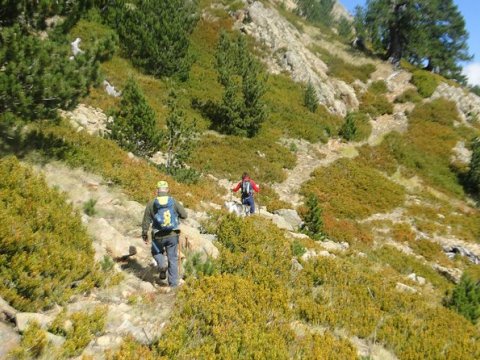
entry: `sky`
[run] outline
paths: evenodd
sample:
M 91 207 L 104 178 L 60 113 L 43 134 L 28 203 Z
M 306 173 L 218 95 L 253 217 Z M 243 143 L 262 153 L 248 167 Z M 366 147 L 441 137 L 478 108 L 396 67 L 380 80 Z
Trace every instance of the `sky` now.
M 466 22 L 466 27 L 469 34 L 469 38 L 468 42 L 470 54 L 474 55 L 474 58 L 470 62 L 462 64 L 464 73 L 468 78 L 468 82 L 473 85 L 480 85 L 480 0 L 454 0 L 455 3 L 464 17 Z M 356 5 L 364 6 L 366 0 L 339 0 L 342 5 L 353 14 Z

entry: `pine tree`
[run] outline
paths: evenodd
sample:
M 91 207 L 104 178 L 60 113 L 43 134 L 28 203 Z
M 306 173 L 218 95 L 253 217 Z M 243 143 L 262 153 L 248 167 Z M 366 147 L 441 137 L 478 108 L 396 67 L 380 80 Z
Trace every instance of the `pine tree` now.
M 216 66 L 218 73 L 218 81 L 224 86 L 224 91 L 221 104 L 219 106 L 219 115 L 217 119 L 214 119 L 216 127 L 222 132 L 229 134 L 252 137 L 258 132 L 267 115 L 266 111 L 266 107 L 262 98 L 266 91 L 266 76 L 261 65 L 253 56 L 249 51 L 244 36 L 238 34 L 233 40 L 224 32 L 222 32 L 217 46 L 216 55 Z
M 307 208 L 307 212 L 304 217 L 304 229 L 307 235 L 316 240 L 322 240 L 325 238 L 325 234 L 323 232 L 323 228 L 322 209 L 319 204 L 318 198 L 314 194 L 310 194 L 307 199 L 306 206 Z
M 312 83 L 309 81 L 306 88 L 305 87 L 304 96 L 304 105 L 310 112 L 315 113 L 316 110 L 318 106 L 318 100 L 315 89 Z
M 79 98 L 87 94 L 90 85 L 98 80 L 98 64 L 95 60 L 96 56 L 94 52 L 86 52 L 69 61 L 70 54 L 69 49 L 48 40 L 41 40 L 36 36 L 28 34 L 18 26 L 4 28 L 0 33 L 0 86 L 0 112 L 11 112 L 27 120 L 31 120 L 56 117 L 56 109 L 72 109 L 77 103 Z
M 107 16 L 111 25 L 117 30 L 125 53 L 132 59 L 133 63 L 147 73 L 156 76 L 177 76 L 182 80 L 186 80 L 193 60 L 189 52 L 190 41 L 189 36 L 198 21 L 196 1 L 172 0 L 157 1 L 153 0 L 137 0 L 133 1 L 119 0 L 115 6 L 111 7 Z
M 353 114 L 354 113 L 348 113 L 345 119 L 345 121 L 341 128 L 338 135 L 342 136 L 345 140 L 350 141 L 354 139 L 356 134 L 357 134 L 357 128 L 355 122 L 355 118 Z
M 465 29 L 465 22 L 457 7 L 452 0 L 398 0 L 393 2 L 388 0 L 371 0 L 367 2 L 365 11 L 356 13 L 364 16 L 363 20 L 357 19 L 356 24 L 364 23 L 367 35 L 375 50 L 385 53 L 385 57 L 397 64 L 403 57 L 416 65 L 427 63 L 427 69 L 458 80 L 464 80 L 460 73 L 460 68 L 456 63 L 470 59 L 467 44 L 468 34 Z
M 461 279 L 460 283 L 456 285 L 452 293 L 451 297 L 447 302 L 446 306 L 453 309 L 475 324 L 480 316 L 480 285 L 471 279 L 468 275 L 464 275 Z
M 119 109 L 113 113 L 113 121 L 107 124 L 110 131 L 109 137 L 117 142 L 125 150 L 130 151 L 139 156 L 150 156 L 160 149 L 161 139 L 161 135 L 156 122 L 156 115 L 154 111 L 148 104 L 142 92 L 133 78 L 129 78 L 123 91 Z
M 472 157 L 470 163 L 470 169 L 467 178 L 468 178 L 468 182 L 470 186 L 475 192 L 480 193 L 480 138 L 476 138 L 473 142 L 472 147 L 472 152 L 473 150 Z
M 174 174 L 177 169 L 184 168 L 194 149 L 196 142 L 196 138 L 198 134 L 196 122 L 187 122 L 186 120 L 184 111 L 178 108 L 175 94 L 171 92 L 168 104 L 170 112 L 167 118 L 167 130 L 163 138 L 166 143 L 167 157 L 167 161 L 166 166 L 167 170 L 170 174 Z

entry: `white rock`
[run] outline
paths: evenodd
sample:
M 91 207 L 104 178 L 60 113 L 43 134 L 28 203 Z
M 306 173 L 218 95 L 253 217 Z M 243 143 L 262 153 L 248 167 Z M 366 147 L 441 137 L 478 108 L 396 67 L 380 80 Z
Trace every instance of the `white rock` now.
M 61 336 L 53 334 L 49 332 L 47 332 L 47 340 L 56 347 L 58 347 L 62 346 L 65 341 L 65 338 Z
M 33 322 L 37 322 L 41 327 L 42 328 L 46 328 L 53 320 L 53 318 L 39 313 L 34 313 L 18 312 L 15 317 L 16 323 L 18 330 L 22 332 L 27 328 L 29 323 Z
M 306 261 L 317 256 L 316 251 L 312 249 L 307 249 L 307 250 L 301 257 L 303 261 Z
M 105 335 L 96 339 L 96 344 L 99 346 L 103 347 L 107 347 L 112 343 L 112 339 L 110 335 Z
M 10 306 L 4 299 L 0 297 L 0 310 L 1 316 L 7 319 L 13 319 L 15 316 L 17 312 L 17 310 Z
M 7 354 L 16 347 L 20 344 L 20 335 L 10 326 L 0 321 L 0 359 L 8 359 Z
M 411 293 L 416 293 L 417 291 L 417 290 L 413 288 L 402 283 L 399 283 L 399 281 L 396 285 L 396 290 L 400 292 Z
M 280 216 L 291 226 L 293 230 L 295 230 L 299 228 L 303 222 L 302 220 L 296 211 L 292 209 L 280 209 L 273 212 L 276 214 Z
M 71 44 L 71 49 L 74 57 L 78 55 L 84 53 L 84 51 L 79 48 L 79 44 L 80 44 L 81 40 L 80 38 L 76 38 Z
M 332 258 L 337 257 L 333 254 L 332 254 L 325 250 L 321 250 L 323 251 L 318 252 L 318 256 L 327 257 L 334 257 Z

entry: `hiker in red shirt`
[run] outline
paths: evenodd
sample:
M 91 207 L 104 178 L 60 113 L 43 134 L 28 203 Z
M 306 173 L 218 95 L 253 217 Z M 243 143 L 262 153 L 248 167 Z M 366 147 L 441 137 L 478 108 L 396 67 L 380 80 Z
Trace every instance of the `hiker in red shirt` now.
M 242 190 L 241 194 L 241 198 L 242 204 L 250 206 L 250 214 L 253 214 L 255 211 L 254 195 L 254 191 L 258 193 L 259 191 L 259 187 L 249 176 L 245 171 L 242 176 L 242 180 L 236 185 L 237 186 L 231 190 L 236 193 L 240 189 Z

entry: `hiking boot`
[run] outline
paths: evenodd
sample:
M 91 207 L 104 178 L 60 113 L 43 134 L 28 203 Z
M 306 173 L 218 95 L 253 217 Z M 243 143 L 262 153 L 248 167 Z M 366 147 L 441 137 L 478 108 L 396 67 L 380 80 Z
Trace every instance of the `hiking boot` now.
M 161 280 L 165 280 L 167 277 L 167 269 L 160 269 L 159 272 L 159 279 Z

